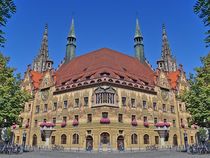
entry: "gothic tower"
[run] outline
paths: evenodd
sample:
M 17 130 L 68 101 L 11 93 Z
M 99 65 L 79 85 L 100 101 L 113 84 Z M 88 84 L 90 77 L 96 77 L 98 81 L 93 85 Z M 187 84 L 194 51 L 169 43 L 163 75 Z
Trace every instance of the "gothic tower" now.
M 162 30 L 162 50 L 161 59 L 157 61 L 158 67 L 160 69 L 167 72 L 172 72 L 177 70 L 177 68 L 176 59 L 172 56 L 168 40 L 168 37 L 167 37 L 165 25 L 163 23 Z
M 144 63 L 145 61 L 144 50 L 143 37 L 141 33 L 139 23 L 137 17 L 136 19 L 136 27 L 134 39 L 134 45 L 135 53 L 135 57 L 139 60 Z
M 51 69 L 52 67 L 53 61 L 49 58 L 48 41 L 48 27 L 46 23 L 45 30 L 43 36 L 40 50 L 38 56 L 34 59 L 32 67 L 33 70 L 41 73 L 47 70 L 47 69 Z
M 65 62 L 66 63 L 73 59 L 75 56 L 76 43 L 76 39 L 74 25 L 74 20 L 72 17 L 72 21 L 70 31 L 68 36 L 67 39 L 66 51 Z

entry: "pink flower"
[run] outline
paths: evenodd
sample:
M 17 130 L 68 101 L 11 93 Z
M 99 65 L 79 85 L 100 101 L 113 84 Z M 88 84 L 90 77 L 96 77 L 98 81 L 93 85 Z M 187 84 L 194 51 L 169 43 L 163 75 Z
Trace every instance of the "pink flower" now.
M 101 118 L 100 121 L 100 123 L 105 124 L 109 124 L 110 122 L 109 118 Z
M 131 125 L 133 126 L 137 126 L 138 125 L 136 119 L 135 119 L 131 121 Z
M 72 124 L 73 126 L 77 126 L 79 123 L 77 119 L 74 119 Z
M 56 125 L 54 123 L 48 122 L 42 122 L 40 125 L 40 127 L 43 127 L 41 128 L 45 127 L 49 128 L 50 127 L 54 127 Z
M 165 123 L 163 122 L 159 122 L 154 125 L 157 127 L 164 127 L 165 125 Z
M 61 127 L 65 127 L 66 126 L 66 122 L 65 121 L 61 123 Z
M 184 128 L 185 128 L 185 126 L 182 122 L 181 127 Z
M 25 126 L 25 128 L 28 128 L 29 127 L 29 123 L 26 123 Z
M 170 127 L 170 123 L 166 122 L 163 124 L 167 127 Z
M 147 127 L 149 127 L 149 123 L 148 122 L 144 122 L 144 126 Z

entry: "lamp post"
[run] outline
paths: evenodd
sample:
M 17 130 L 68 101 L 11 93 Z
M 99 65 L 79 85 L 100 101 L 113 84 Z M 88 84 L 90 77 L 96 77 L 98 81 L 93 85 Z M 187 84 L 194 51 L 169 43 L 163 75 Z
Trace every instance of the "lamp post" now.
M 27 135 L 26 130 L 24 130 L 22 136 L 22 140 L 23 152 L 25 150 L 26 140 Z
M 188 144 L 188 139 L 187 134 L 185 129 L 184 131 L 184 140 L 185 150 L 187 150 Z

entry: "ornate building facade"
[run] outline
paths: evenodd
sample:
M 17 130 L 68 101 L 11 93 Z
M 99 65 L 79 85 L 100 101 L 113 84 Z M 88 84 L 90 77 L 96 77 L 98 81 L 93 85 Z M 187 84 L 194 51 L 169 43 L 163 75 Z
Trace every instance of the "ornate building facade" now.
M 21 144 L 23 133 L 26 133 L 26 144 L 36 146 L 50 146 L 54 144 L 63 146 L 66 148 L 84 150 L 126 150 L 144 148 L 149 145 L 155 145 L 163 146 L 167 145 L 174 146 L 194 143 L 196 130 L 194 126 L 189 125 L 190 116 L 185 108 L 185 104 L 176 97 L 187 88 L 187 79 L 181 65 L 178 69 L 175 59 L 172 57 L 166 33 L 165 27 L 163 27 L 162 54 L 162 58 L 158 62 L 158 68 L 154 71 L 146 60 L 144 50 L 143 37 L 140 29 L 138 19 L 136 22 L 136 30 L 134 38 L 134 42 L 135 58 L 116 51 L 106 48 L 99 49 L 78 57 L 75 56 L 76 44 L 76 38 L 74 28 L 74 22 L 72 19 L 72 23 L 67 40 L 65 61 L 61 64 L 57 70 L 53 69 L 52 60 L 49 60 L 48 47 L 48 35 L 46 26 L 39 55 L 35 60 L 31 69 L 30 65 L 25 73 L 22 85 L 23 88 L 30 92 L 33 97 L 30 101 L 26 103 L 23 111 L 20 116 L 21 121 L 21 125 L 15 129 L 15 142 Z

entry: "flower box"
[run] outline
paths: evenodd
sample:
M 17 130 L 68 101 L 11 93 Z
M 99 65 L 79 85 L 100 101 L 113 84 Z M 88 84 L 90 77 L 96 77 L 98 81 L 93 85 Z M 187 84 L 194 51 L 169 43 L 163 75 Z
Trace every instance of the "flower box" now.
M 144 126 L 147 127 L 149 127 L 149 123 L 148 122 L 144 122 Z
M 137 126 L 138 125 L 136 119 L 135 119 L 131 121 L 131 125 L 133 126 Z
M 16 129 L 16 124 L 14 123 L 13 122 L 12 129 Z
M 66 126 L 66 122 L 62 122 L 61 125 L 62 128 Z
M 159 122 L 154 125 L 157 127 L 164 127 L 165 125 L 165 123 L 163 122 Z
M 185 128 L 185 126 L 182 122 L 181 127 L 184 128 Z
M 108 118 L 101 118 L 100 121 L 101 124 L 109 124 L 110 123 L 110 119 Z
M 56 124 L 49 122 L 42 122 L 40 125 L 41 128 L 46 127 L 48 128 L 56 126 L 54 125 Z
M 163 124 L 167 127 L 170 127 L 170 123 L 166 122 Z
M 25 128 L 28 128 L 29 127 L 29 123 L 26 123 L 25 126 Z
M 74 126 L 78 126 L 79 124 L 78 120 L 76 119 L 74 119 L 72 125 Z

